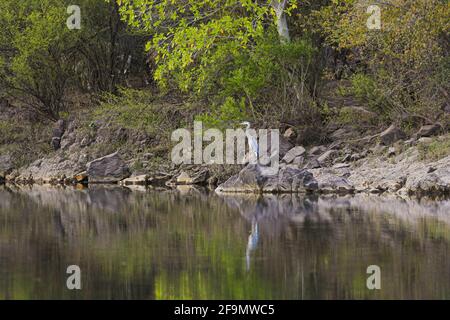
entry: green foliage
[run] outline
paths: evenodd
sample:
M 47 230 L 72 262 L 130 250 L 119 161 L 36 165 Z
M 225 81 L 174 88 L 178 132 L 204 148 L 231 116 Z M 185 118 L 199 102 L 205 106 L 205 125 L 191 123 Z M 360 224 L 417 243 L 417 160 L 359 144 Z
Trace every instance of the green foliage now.
M 182 90 L 188 90 L 192 88 L 192 84 L 205 81 L 204 69 L 217 62 L 216 57 L 228 54 L 232 57 L 238 55 L 239 51 L 248 50 L 253 46 L 255 38 L 264 37 L 267 27 L 274 29 L 276 20 L 275 10 L 273 9 L 269 0 L 259 1 L 246 0 L 242 1 L 232 0 L 185 0 L 176 2 L 169 0 L 158 1 L 150 0 L 120 0 L 120 11 L 124 19 L 132 26 L 154 33 L 152 40 L 147 45 L 147 49 L 156 52 L 156 61 L 158 65 L 154 76 L 161 84 L 166 85 L 169 79 L 173 79 Z M 297 4 L 293 3 L 285 9 L 288 13 L 295 8 Z
M 380 2 L 381 16 L 381 30 L 369 30 L 366 26 L 368 17 L 366 4 L 355 0 L 334 1 L 312 14 L 319 20 L 318 29 L 325 37 L 328 44 L 338 50 L 348 50 L 364 67 L 364 75 L 357 75 L 352 78 L 356 94 L 365 99 L 372 107 L 376 107 L 382 116 L 388 115 L 391 120 L 400 120 L 419 116 L 435 122 L 442 114 L 440 109 L 447 99 L 449 84 L 444 75 L 449 75 L 448 61 L 448 46 L 450 5 L 448 1 L 430 0 L 411 1 L 407 0 L 394 0 L 386 4 Z
M 211 112 L 202 114 L 196 117 L 196 120 L 201 121 L 208 127 L 219 128 L 224 129 L 230 126 L 236 124 L 244 119 L 248 118 L 248 113 L 245 102 L 245 100 L 243 97 L 238 103 L 233 97 L 227 97 L 224 103 L 217 107 L 213 107 Z
M 117 4 L 94 0 L 81 0 L 76 3 L 81 8 L 81 30 L 70 30 L 66 23 L 69 16 L 66 10 L 72 2 L 68 0 L 26 0 L 18 2 L 14 0 L 2 0 L 0 4 L 0 89 L 5 91 L 9 97 L 21 102 L 21 104 L 32 108 L 42 117 L 54 120 L 59 119 L 59 112 L 68 109 L 68 89 L 114 90 L 123 77 L 127 58 L 138 47 L 136 37 L 124 35 L 125 25 L 120 21 Z M 142 52 L 134 56 L 141 60 Z
M 67 73 L 70 67 L 66 53 L 73 44 L 75 33 L 71 33 L 65 24 L 66 16 L 66 6 L 61 1 L 53 0 L 35 1 L 31 0 L 19 1 L 5 0 L 0 3 L 0 86 L 6 88 L 14 96 L 24 96 L 28 98 L 26 102 L 42 115 L 56 119 L 63 103 L 64 87 L 68 77 Z

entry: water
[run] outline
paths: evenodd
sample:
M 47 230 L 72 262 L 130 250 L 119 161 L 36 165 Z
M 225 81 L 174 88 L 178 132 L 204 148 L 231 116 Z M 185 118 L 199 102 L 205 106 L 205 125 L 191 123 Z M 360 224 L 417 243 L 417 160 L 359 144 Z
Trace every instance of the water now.
M 94 187 L 82 190 L 37 186 L 21 188 L 0 187 L 0 299 L 376 299 L 450 299 L 450 201 L 409 200 L 363 195 L 352 197 L 330 198 L 291 196 L 257 198 L 253 196 L 221 196 L 201 192 L 195 189 L 132 191 L 117 187 Z M 82 290 L 68 290 L 66 286 L 66 267 L 77 264 L 81 269 Z M 368 290 L 366 285 L 368 265 L 378 265 L 381 269 L 381 290 Z

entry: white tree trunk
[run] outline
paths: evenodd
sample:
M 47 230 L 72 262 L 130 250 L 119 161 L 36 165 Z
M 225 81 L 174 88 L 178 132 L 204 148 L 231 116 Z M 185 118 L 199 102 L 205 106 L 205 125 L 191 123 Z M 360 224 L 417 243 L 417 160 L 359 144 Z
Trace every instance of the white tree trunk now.
M 274 9 L 275 9 L 277 21 L 276 20 L 277 24 L 278 33 L 282 42 L 290 42 L 289 30 L 288 27 L 287 22 L 286 15 L 284 11 L 286 4 L 287 0 L 272 0 L 271 4 Z

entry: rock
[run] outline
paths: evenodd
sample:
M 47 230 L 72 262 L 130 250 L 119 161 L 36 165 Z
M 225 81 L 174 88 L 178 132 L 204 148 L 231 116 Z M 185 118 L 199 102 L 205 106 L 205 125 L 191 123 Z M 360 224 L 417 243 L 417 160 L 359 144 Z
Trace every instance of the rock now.
M 76 174 L 73 179 L 75 183 L 87 183 L 88 181 L 88 176 L 86 171 L 83 171 L 83 172 Z
M 288 151 L 293 148 L 293 144 L 289 142 L 290 141 L 282 136 L 280 136 L 279 139 L 279 157 L 282 158 L 283 158 Z M 268 141 L 269 149 L 270 150 L 271 150 L 270 147 L 270 136 Z M 275 150 L 270 153 L 269 152 L 266 154 L 272 154 Z
M 314 146 L 316 147 L 311 148 L 308 153 L 309 156 L 316 156 L 321 154 L 323 153 L 328 149 L 324 146 Z
M 418 142 L 419 143 L 428 144 L 433 142 L 433 138 L 427 137 L 422 137 L 417 140 Z
M 432 124 L 430 125 L 426 125 L 422 126 L 416 134 L 417 138 L 434 136 L 435 135 L 439 133 L 441 129 L 441 126 L 438 124 Z
M 321 166 L 321 165 L 317 159 L 313 159 L 309 161 L 308 162 L 305 166 L 304 168 L 309 169 L 313 169 L 322 167 Z
M 391 126 L 380 134 L 380 139 L 382 144 L 386 145 L 390 145 L 397 141 L 405 138 L 406 137 L 405 133 L 398 128 L 395 124 L 392 124 Z
M 410 138 L 412 139 L 405 140 L 404 143 L 405 146 L 410 147 L 414 145 L 416 141 L 416 139 L 414 138 Z
M 338 129 L 331 134 L 330 137 L 333 141 L 340 140 L 345 138 L 348 137 L 348 133 L 345 129 L 341 128 L 339 129 Z
M 149 184 L 154 185 L 163 185 L 165 184 L 173 178 L 173 174 L 162 172 L 159 172 L 149 175 L 148 182 Z
M 183 171 L 176 179 L 177 184 L 193 184 L 193 179 L 187 173 Z
M 116 183 L 130 176 L 130 171 L 127 165 L 121 158 L 117 152 L 97 159 L 92 161 L 87 164 L 87 173 L 89 177 L 89 183 Z
M 327 169 L 325 170 L 321 169 L 312 170 L 314 177 L 318 184 L 318 191 L 322 193 L 341 193 L 339 194 L 353 193 L 355 190 L 354 186 L 344 177 L 335 175 Z
M 395 156 L 396 154 L 396 148 L 394 147 L 389 147 L 388 152 L 388 157 Z
M 342 162 L 345 162 L 343 163 L 351 161 L 351 154 L 345 154 L 342 158 Z
M 60 148 L 61 144 L 61 139 L 65 131 L 65 122 L 63 119 L 59 119 L 55 124 L 53 128 L 51 143 L 54 150 L 58 150 Z
M 218 181 L 218 178 L 214 176 L 210 177 L 207 180 L 207 182 L 208 186 L 212 187 L 217 185 Z
M 225 182 L 220 185 L 216 188 L 216 192 L 221 193 L 233 192 L 270 193 L 309 192 L 317 189 L 317 184 L 312 175 L 309 171 L 302 169 L 287 167 L 280 167 L 277 172 L 266 171 L 266 168 L 250 164 L 245 167 L 237 174 L 231 177 Z
M 16 170 L 12 170 L 10 173 L 5 175 L 5 180 L 10 182 L 14 182 L 19 176 L 19 172 Z
M 286 139 L 291 140 L 295 139 L 296 135 L 296 134 L 293 128 L 289 127 L 291 128 L 289 128 L 285 131 L 283 135 Z
M 356 161 L 362 159 L 362 155 L 358 153 L 354 153 L 356 154 L 352 154 L 350 157 L 350 161 Z
M 133 176 L 120 181 L 119 184 L 124 186 L 135 185 L 144 185 L 144 186 L 148 184 L 148 175 L 144 174 L 144 175 Z
M 337 163 L 333 165 L 334 170 L 335 169 L 338 169 L 350 167 L 350 164 L 346 163 Z
M 180 175 L 176 178 L 176 184 L 179 185 L 187 185 L 200 184 L 204 184 L 208 181 L 207 180 L 209 174 L 209 170 L 205 169 L 199 172 L 192 174 L 192 176 L 187 173 L 183 170 Z
M 437 170 L 436 169 L 435 167 L 431 167 L 431 166 L 427 169 L 427 173 L 431 173 Z
M 421 194 L 427 195 L 450 194 L 450 185 L 446 182 L 441 179 L 435 172 L 426 174 L 418 176 L 408 180 L 406 186 L 406 187 L 410 194 L 423 195 Z
M 304 161 L 304 157 L 302 156 L 298 156 L 291 162 L 294 164 L 300 166 L 302 165 Z
M 321 166 L 326 165 L 331 163 L 333 159 L 338 153 L 338 151 L 334 150 L 329 150 L 327 151 L 317 158 L 317 160 L 320 164 Z
M 261 189 L 263 193 L 302 193 L 317 190 L 317 183 L 314 179 L 312 174 L 308 171 L 304 169 L 299 169 L 288 166 L 284 168 L 280 168 L 277 174 L 270 175 L 266 177 L 263 180 L 262 188 Z
M 305 153 L 306 149 L 301 146 L 296 146 L 288 151 L 286 154 L 282 159 L 282 161 L 286 163 L 290 163 L 297 157 L 301 156 Z

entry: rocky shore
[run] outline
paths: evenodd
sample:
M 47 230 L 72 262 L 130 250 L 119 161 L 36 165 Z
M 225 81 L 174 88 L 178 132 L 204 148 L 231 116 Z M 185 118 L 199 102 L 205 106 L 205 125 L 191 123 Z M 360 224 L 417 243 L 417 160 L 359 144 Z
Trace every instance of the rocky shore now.
M 445 196 L 450 195 L 450 155 L 445 155 L 438 160 L 425 160 L 420 149 L 431 143 L 448 141 L 449 135 L 439 135 L 441 128 L 437 125 L 423 126 L 414 136 L 408 137 L 394 125 L 379 134 L 352 140 L 352 132 L 344 128 L 337 128 L 330 135 L 329 143 L 321 145 L 305 147 L 297 144 L 296 134 L 293 129 L 286 130 L 280 141 L 280 166 L 278 171 L 269 173 L 260 165 L 235 166 L 228 176 L 219 177 L 206 165 L 186 165 L 176 166 L 169 164 L 151 167 L 152 154 L 145 154 L 137 158 L 132 158 L 120 151 L 104 155 L 98 145 L 109 144 L 116 139 L 126 137 L 129 142 L 137 145 L 145 143 L 146 136 L 132 135 L 119 129 L 114 131 L 100 124 L 94 133 L 81 130 L 78 121 L 65 122 L 59 121 L 55 126 L 51 143 L 55 151 L 44 158 L 39 159 L 27 166 L 20 168 L 14 168 L 11 158 L 6 154 L 0 155 L 0 183 L 29 184 L 63 184 L 68 185 L 105 183 L 119 184 L 124 186 L 143 185 L 153 185 L 171 187 L 178 185 L 203 185 L 222 193 L 330 193 L 343 194 L 354 193 L 397 194 L 401 196 L 414 195 L 418 196 L 427 195 Z M 139 161 L 141 166 L 136 169 L 135 163 Z

